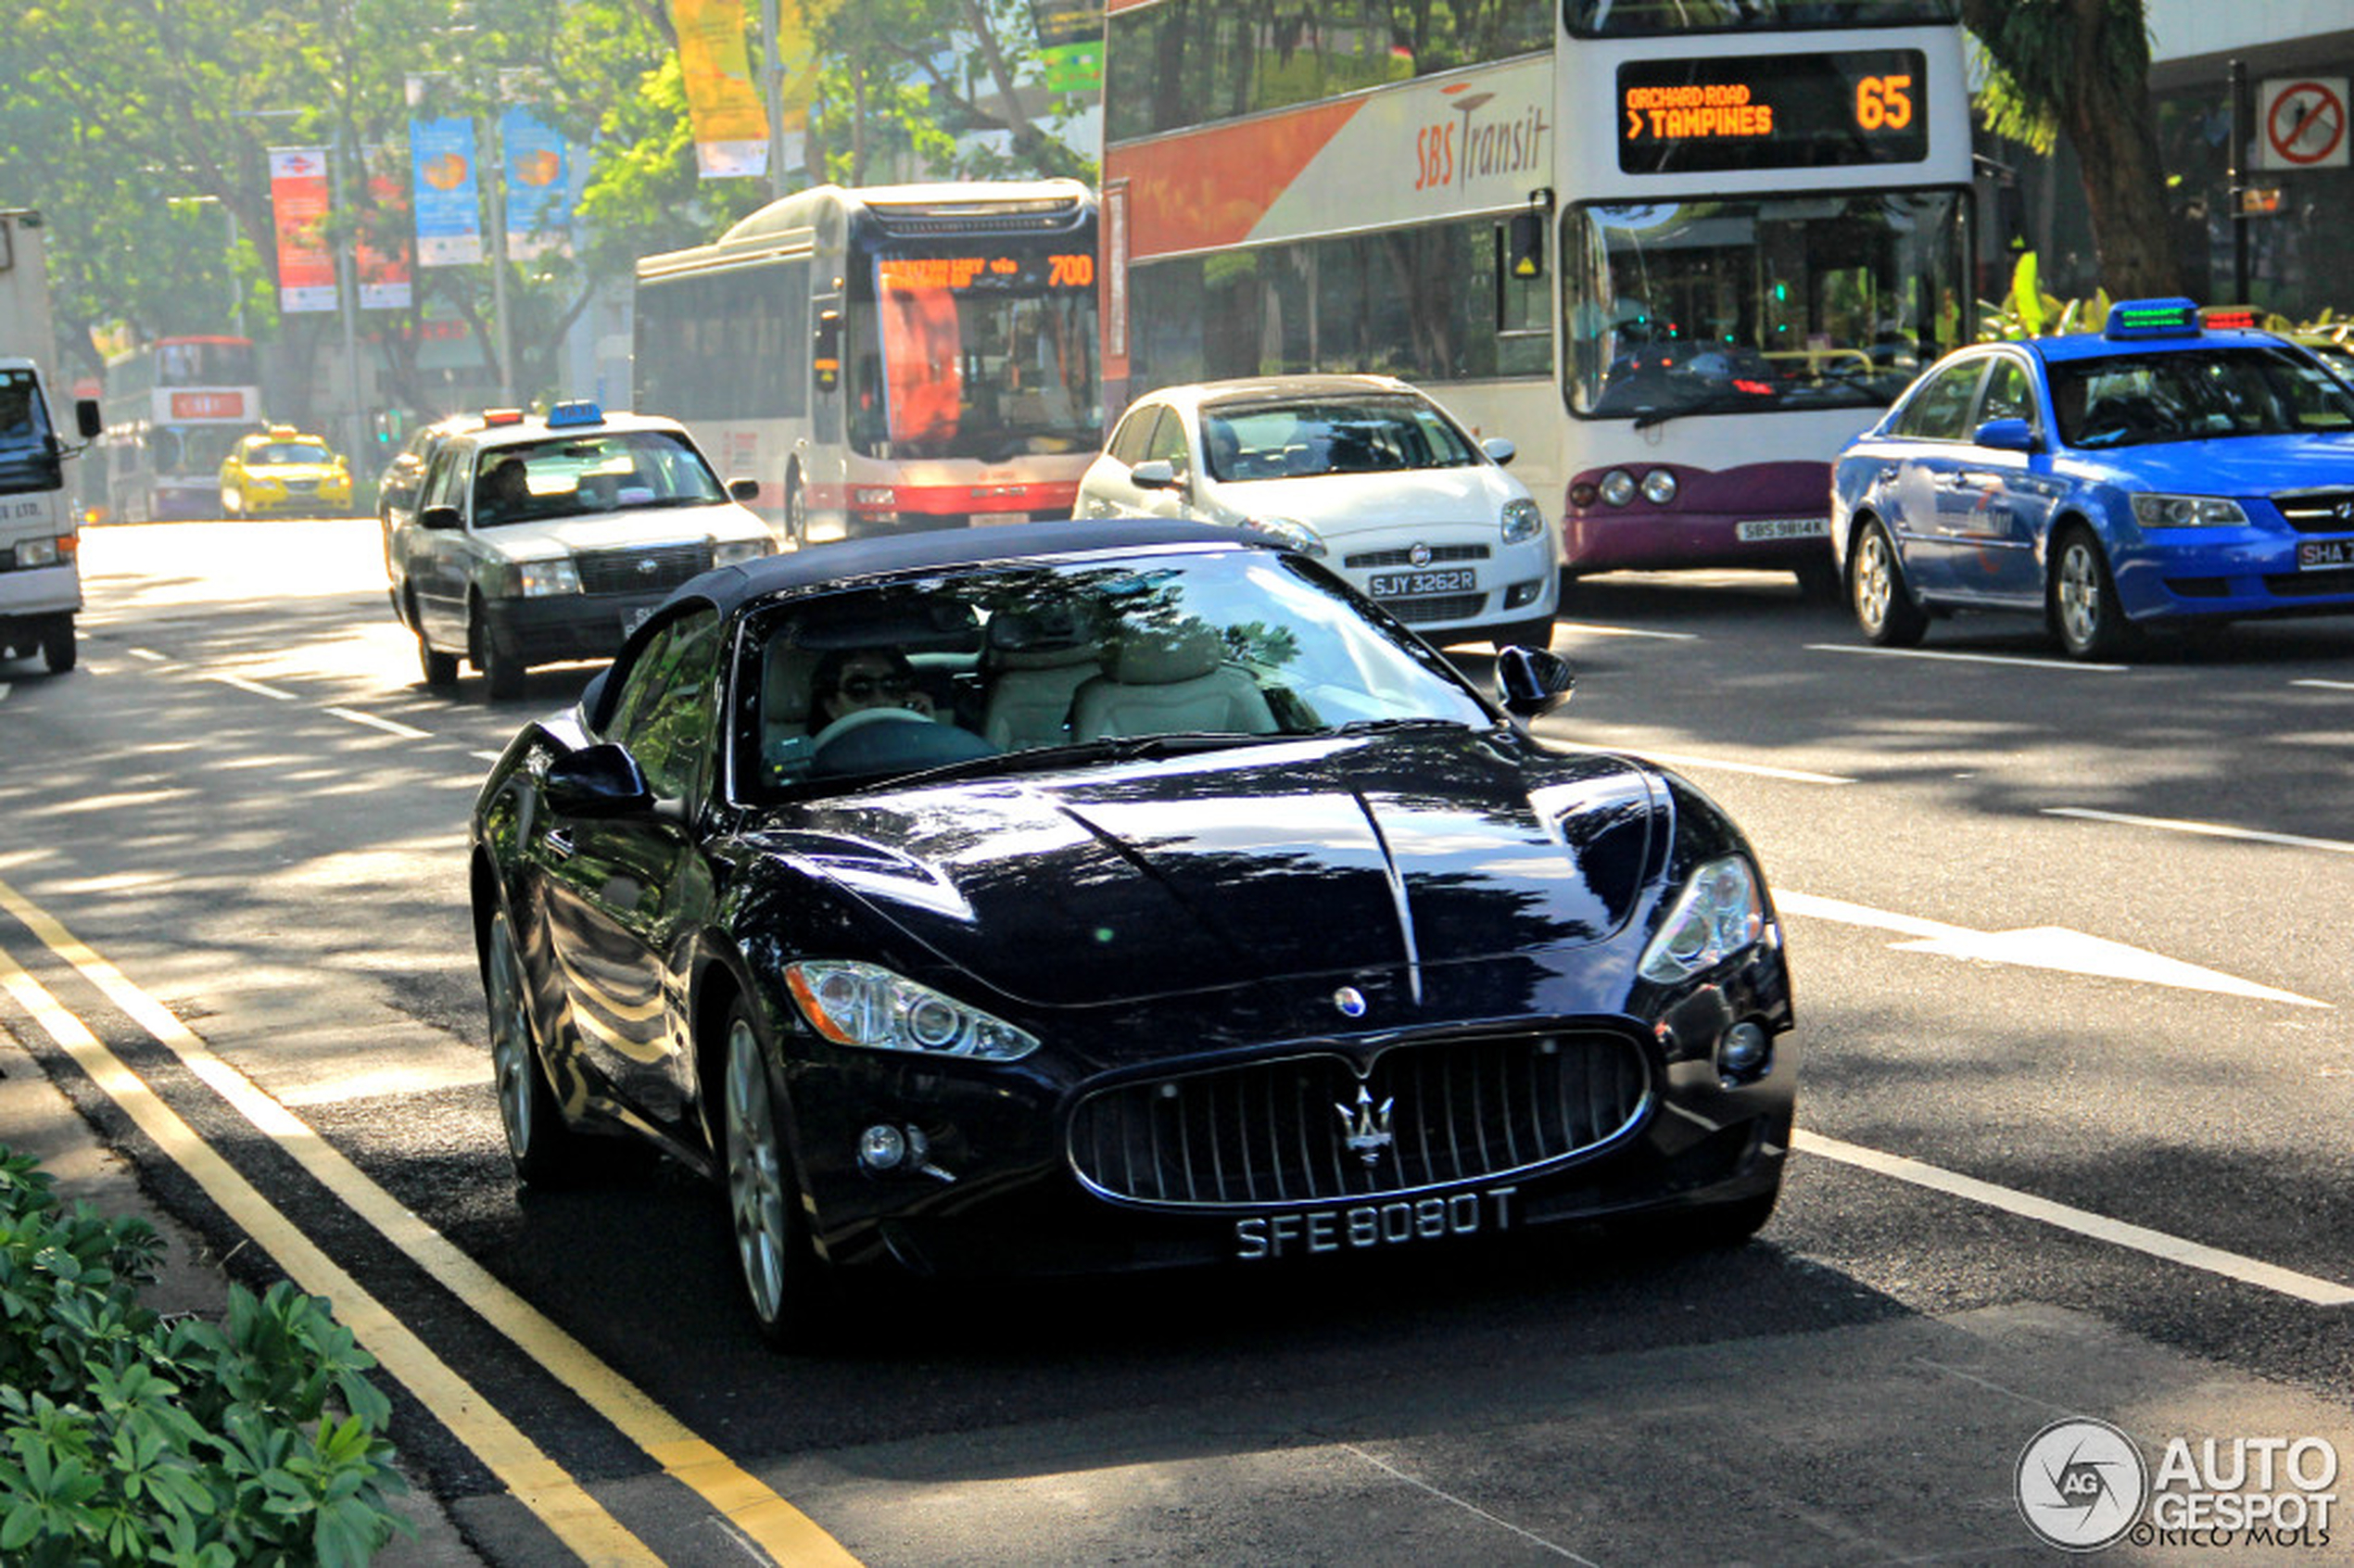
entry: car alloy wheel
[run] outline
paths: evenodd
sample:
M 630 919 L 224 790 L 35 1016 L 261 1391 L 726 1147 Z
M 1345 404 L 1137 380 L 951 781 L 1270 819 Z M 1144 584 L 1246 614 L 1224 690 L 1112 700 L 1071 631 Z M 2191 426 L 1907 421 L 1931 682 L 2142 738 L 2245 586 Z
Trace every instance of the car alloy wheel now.
M 2081 526 L 2069 531 L 2060 545 L 2051 589 L 2051 620 L 2067 655 L 2081 660 L 2108 659 L 2126 651 L 2132 634 L 2119 604 L 2115 585 L 2096 539 Z
M 527 982 L 507 915 L 502 908 L 493 914 L 487 936 L 484 975 L 496 1092 L 513 1166 L 519 1179 L 533 1184 L 552 1184 L 572 1172 L 576 1164 L 578 1136 L 566 1126 L 545 1078 L 528 1001 Z
M 771 1345 L 785 1345 L 800 1339 L 812 1325 L 816 1307 L 813 1297 L 815 1259 L 808 1251 L 797 1195 L 780 1142 L 765 1051 L 745 1004 L 739 1001 L 729 1012 L 724 1045 L 723 1128 L 725 1171 L 730 1217 L 741 1274 L 760 1333 Z
M 1894 545 L 1885 526 L 1876 520 L 1867 524 L 1855 541 L 1849 583 L 1856 620 L 1867 639 L 1876 645 L 1907 647 L 1919 643 L 1925 632 L 1928 618 L 1904 589 Z
M 416 634 L 418 643 L 421 671 L 427 686 L 438 689 L 453 686 L 457 682 L 459 672 L 459 660 L 457 655 L 434 650 L 421 628 Z

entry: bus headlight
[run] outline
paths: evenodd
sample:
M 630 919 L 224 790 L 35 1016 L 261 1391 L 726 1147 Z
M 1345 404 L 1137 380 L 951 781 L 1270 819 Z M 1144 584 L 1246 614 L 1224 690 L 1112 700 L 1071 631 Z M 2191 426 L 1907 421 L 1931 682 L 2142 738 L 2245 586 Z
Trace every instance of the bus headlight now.
M 1502 509 L 1500 523 L 1502 541 L 1507 544 L 1519 543 L 1537 537 L 1544 531 L 1544 518 L 1533 500 L 1524 498 L 1508 501 Z
M 1641 482 L 1641 494 L 1646 500 L 1657 506 L 1666 506 L 1676 499 L 1679 488 L 1678 481 L 1672 471 L 1665 469 L 1655 469 L 1646 474 Z
M 1620 469 L 1614 469 L 1605 474 L 1600 487 L 1600 498 L 1607 504 L 1614 507 L 1623 507 L 1630 503 L 1637 494 L 1637 481 L 1631 474 Z

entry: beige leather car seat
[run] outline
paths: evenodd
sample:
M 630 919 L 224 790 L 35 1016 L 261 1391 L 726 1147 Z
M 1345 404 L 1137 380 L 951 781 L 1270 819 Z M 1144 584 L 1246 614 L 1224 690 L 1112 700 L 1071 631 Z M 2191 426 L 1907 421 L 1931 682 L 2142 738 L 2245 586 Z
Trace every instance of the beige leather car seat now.
M 1265 697 L 1247 672 L 1223 663 L 1224 644 L 1217 630 L 1200 620 L 1188 620 L 1172 626 L 1131 626 L 1114 644 L 1106 658 L 1105 674 L 1082 684 L 1072 701 L 1072 730 L 1076 740 L 1183 732 L 1272 733 L 1278 727 Z

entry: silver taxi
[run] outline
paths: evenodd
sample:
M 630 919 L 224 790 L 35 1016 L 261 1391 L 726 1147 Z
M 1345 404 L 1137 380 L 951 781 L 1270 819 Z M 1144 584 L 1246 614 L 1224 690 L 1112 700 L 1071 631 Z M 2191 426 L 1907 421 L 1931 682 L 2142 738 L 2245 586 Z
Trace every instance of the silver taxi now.
M 386 542 L 388 586 L 396 613 L 416 637 L 425 682 L 437 688 L 455 684 L 462 659 L 481 673 L 493 700 L 521 695 L 526 671 L 534 664 L 612 657 L 633 628 L 676 587 L 708 569 L 771 554 L 777 544 L 765 522 L 740 503 L 758 490 L 753 479 L 721 482 L 681 424 L 661 417 L 605 411 L 590 401 L 554 404 L 542 418 L 505 409 L 484 413 L 479 427 L 450 436 L 429 459 L 413 515 L 391 524 Z

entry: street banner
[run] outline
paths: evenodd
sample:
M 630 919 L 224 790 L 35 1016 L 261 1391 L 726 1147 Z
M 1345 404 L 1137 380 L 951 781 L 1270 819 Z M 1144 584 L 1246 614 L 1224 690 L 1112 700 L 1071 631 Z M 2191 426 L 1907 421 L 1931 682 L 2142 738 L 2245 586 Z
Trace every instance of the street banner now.
M 769 147 L 766 112 L 753 77 L 746 37 L 743 0 L 671 0 L 671 10 L 701 178 L 759 177 L 767 173 Z
M 562 134 L 539 120 L 531 107 L 511 107 L 500 115 L 500 133 L 504 162 L 508 259 L 521 261 L 550 254 L 571 255 L 571 188 L 567 143 Z
M 411 120 L 410 135 L 416 234 L 416 261 L 422 267 L 478 264 L 484 257 L 473 121 L 462 117 Z
M 334 263 L 322 231 L 330 208 L 330 186 L 326 149 L 318 147 L 270 148 L 268 154 L 272 188 L 281 310 L 287 313 L 333 310 L 338 307 Z
M 363 221 L 355 241 L 354 253 L 359 304 L 362 309 L 410 309 L 413 299 L 407 194 L 403 183 L 388 172 L 372 172 L 368 178 L 373 205 Z

